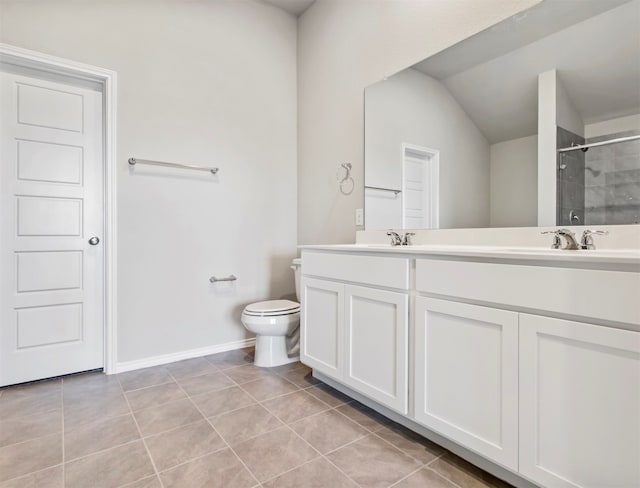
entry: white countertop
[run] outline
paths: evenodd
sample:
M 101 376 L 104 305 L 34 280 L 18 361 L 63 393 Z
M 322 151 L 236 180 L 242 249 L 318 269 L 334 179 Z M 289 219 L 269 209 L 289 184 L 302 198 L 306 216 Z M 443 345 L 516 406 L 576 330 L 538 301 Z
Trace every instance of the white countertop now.
M 342 251 L 364 253 L 386 253 L 408 255 L 431 255 L 469 257 L 477 257 L 497 259 L 523 260 L 594 263 L 619 264 L 640 265 L 640 249 L 568 250 L 559 250 L 537 247 L 518 247 L 450 245 L 421 245 L 395 246 L 379 244 L 340 244 L 338 245 L 303 245 L 298 247 L 302 250 Z

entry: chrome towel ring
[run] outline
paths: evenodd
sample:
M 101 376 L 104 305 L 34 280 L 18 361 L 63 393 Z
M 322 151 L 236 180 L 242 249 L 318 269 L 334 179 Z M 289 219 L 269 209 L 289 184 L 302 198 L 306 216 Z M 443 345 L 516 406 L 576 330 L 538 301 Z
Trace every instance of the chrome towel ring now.
M 339 184 L 339 188 L 341 193 L 345 195 L 349 195 L 353 192 L 355 185 L 353 177 L 351 176 L 352 164 L 350 163 L 342 163 L 339 168 L 337 174 L 337 180 Z

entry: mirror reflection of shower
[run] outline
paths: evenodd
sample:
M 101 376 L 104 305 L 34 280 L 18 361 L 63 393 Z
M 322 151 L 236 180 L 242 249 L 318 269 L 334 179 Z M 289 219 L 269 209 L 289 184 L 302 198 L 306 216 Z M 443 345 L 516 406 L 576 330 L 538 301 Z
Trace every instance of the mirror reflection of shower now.
M 610 225 L 628 223 L 640 223 L 640 130 L 622 131 L 595 137 L 584 138 L 558 126 L 557 136 L 558 146 L 557 177 L 557 225 Z

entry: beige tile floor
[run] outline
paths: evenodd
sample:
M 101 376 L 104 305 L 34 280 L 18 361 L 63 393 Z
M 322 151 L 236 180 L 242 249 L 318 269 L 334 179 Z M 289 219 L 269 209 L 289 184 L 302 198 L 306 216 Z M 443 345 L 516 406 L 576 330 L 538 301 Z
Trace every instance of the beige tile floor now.
M 266 370 L 252 366 L 252 350 L 241 350 L 110 376 L 95 372 L 0 390 L 0 488 L 83 488 L 122 487 L 137 488 L 262 487 L 321 488 L 364 487 L 479 488 L 508 486 L 436 445 L 404 429 L 311 377 L 309 368 L 299 363 Z

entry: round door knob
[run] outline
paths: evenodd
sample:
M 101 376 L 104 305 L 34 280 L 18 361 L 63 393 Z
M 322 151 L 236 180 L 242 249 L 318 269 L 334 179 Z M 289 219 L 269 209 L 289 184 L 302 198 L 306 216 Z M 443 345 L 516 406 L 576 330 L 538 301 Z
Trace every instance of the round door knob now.
M 88 240 L 89 244 L 94 246 L 98 244 L 100 241 L 98 237 L 97 236 L 93 236 Z

